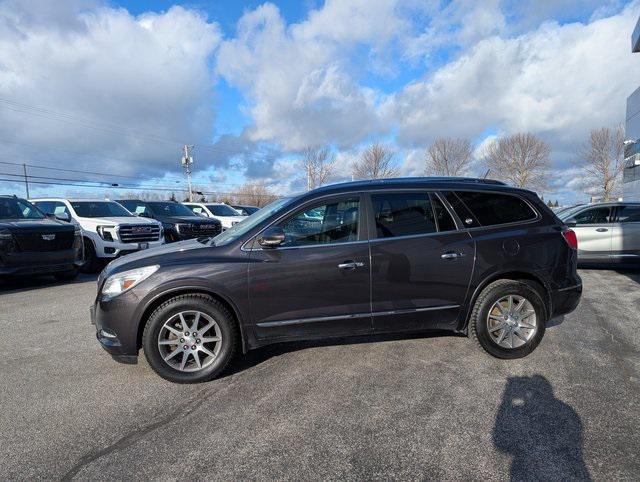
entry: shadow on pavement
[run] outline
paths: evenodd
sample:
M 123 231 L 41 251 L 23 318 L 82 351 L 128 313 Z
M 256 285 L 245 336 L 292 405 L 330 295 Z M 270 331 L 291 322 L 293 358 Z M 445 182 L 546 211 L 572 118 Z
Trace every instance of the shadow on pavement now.
M 79 274 L 78 277 L 70 281 L 58 281 L 52 276 L 45 276 L 47 275 L 27 277 L 0 278 L 0 295 L 6 294 L 52 287 L 55 286 L 76 284 L 89 282 L 97 280 L 97 274 Z
M 275 344 L 252 350 L 237 357 L 225 372 L 222 378 L 241 372 L 259 365 L 274 357 L 288 353 L 311 348 L 332 346 L 362 344 L 367 343 L 376 343 L 388 341 L 419 339 L 425 339 L 444 336 L 451 337 L 461 337 L 466 338 L 466 335 L 458 334 L 447 331 L 437 331 L 433 331 L 418 333 L 360 335 L 351 337 L 293 342 L 284 342 Z
M 530 377 L 510 377 L 507 382 L 500 407 L 497 414 L 493 431 L 493 443 L 498 450 L 512 456 L 510 480 L 592 480 L 583 458 L 582 447 L 582 422 L 573 408 L 555 397 L 551 384 L 546 378 L 540 375 L 535 375 Z
M 617 269 L 616 272 L 627 277 L 633 281 L 639 284 L 640 284 L 640 268 L 636 268 L 638 269 Z

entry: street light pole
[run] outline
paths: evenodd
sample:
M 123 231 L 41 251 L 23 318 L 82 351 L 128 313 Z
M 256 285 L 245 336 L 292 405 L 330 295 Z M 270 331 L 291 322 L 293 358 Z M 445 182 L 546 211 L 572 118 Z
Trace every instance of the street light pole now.
M 27 169 L 26 164 L 23 163 L 24 178 L 25 182 L 26 194 L 27 199 L 31 198 L 30 197 L 29 186 L 28 182 Z
M 193 162 L 193 157 L 189 155 L 189 149 L 191 149 L 195 146 L 185 144 L 183 150 L 184 148 L 184 155 L 181 160 L 182 165 L 184 166 L 187 177 L 188 185 L 188 192 L 189 202 L 193 202 L 192 186 L 191 181 L 191 165 Z

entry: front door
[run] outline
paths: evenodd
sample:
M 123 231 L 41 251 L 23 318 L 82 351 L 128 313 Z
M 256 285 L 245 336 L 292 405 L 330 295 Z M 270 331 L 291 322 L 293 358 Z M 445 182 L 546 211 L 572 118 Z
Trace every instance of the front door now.
M 252 317 L 257 338 L 308 338 L 371 332 L 369 251 L 365 231 L 361 221 L 362 213 L 360 195 L 332 198 L 306 205 L 277 223 L 285 231 L 285 241 L 277 248 L 261 248 L 255 242 L 249 264 L 249 297 Z
M 422 191 L 373 193 L 370 197 L 375 220 L 371 230 L 372 284 L 372 308 L 374 331 L 413 331 L 428 328 L 451 328 L 455 326 L 465 299 L 474 263 L 474 242 L 467 231 L 458 231 L 453 218 L 437 195 Z
M 568 220 L 578 239 L 578 256 L 580 261 L 585 262 L 591 261 L 596 262 L 608 262 L 610 258 L 611 250 L 612 228 L 611 215 L 612 208 L 608 206 L 601 206 L 599 207 L 593 207 L 583 210 Z

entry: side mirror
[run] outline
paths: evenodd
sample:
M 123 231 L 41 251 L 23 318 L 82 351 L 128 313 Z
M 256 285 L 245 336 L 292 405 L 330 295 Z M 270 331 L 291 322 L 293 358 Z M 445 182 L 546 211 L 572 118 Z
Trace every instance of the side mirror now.
M 273 226 L 268 228 L 260 235 L 258 239 L 258 243 L 264 248 L 274 248 L 282 244 L 285 239 L 285 235 L 284 231 L 281 227 Z
M 570 226 L 568 227 L 573 227 L 577 225 L 577 221 L 574 218 L 570 218 L 564 221 L 565 225 Z

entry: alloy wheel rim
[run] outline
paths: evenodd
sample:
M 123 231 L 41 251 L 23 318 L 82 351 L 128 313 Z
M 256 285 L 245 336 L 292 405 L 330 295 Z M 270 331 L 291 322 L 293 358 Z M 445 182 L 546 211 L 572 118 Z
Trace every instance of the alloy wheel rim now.
M 536 331 L 537 325 L 537 318 L 535 310 L 530 301 L 520 295 L 510 294 L 501 298 L 494 303 L 489 311 L 487 318 L 487 327 L 489 335 L 493 342 L 499 346 L 504 348 L 511 349 L 522 347 L 531 340 Z
M 219 354 L 222 342 L 222 335 L 218 324 L 212 317 L 205 313 L 194 310 L 180 312 L 172 316 L 165 322 L 160 330 L 157 343 L 160 354 L 165 363 L 174 369 L 183 372 L 195 372 L 205 369 L 215 361 Z

